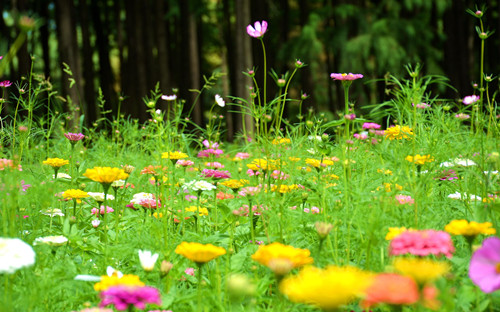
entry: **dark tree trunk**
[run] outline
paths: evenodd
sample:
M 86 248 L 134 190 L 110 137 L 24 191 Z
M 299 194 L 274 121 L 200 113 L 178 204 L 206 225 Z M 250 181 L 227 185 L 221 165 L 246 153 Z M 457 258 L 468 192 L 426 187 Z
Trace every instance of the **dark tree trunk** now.
M 248 88 L 253 85 L 251 79 L 240 72 L 246 71 L 252 68 L 252 58 L 251 39 L 246 32 L 246 27 L 252 22 L 250 14 L 250 0 L 240 0 L 235 3 L 236 18 L 235 21 L 235 61 L 231 65 L 236 68 L 235 85 L 234 89 L 235 93 L 234 95 L 250 101 L 249 90 Z M 253 136 L 254 130 L 254 119 L 247 113 L 249 113 L 248 109 L 244 109 L 242 114 L 237 114 L 244 117 L 245 127 L 248 134 Z M 238 121 L 238 126 L 242 126 L 242 121 L 240 117 Z M 247 107 L 250 107 L 249 102 Z
M 145 96 L 149 94 L 149 90 L 154 89 L 154 85 L 158 82 L 159 72 L 157 64 L 157 56 L 152 52 L 157 49 L 154 43 L 155 31 L 158 25 L 154 20 L 155 16 L 154 11 L 151 4 L 151 0 L 142 0 L 141 8 L 143 23 L 143 30 L 140 36 L 142 43 L 140 46 L 142 50 L 146 72 L 144 78 L 146 82 L 146 89 L 141 96 Z
M 198 51 L 198 39 L 197 32 L 196 17 L 190 5 L 191 1 L 183 0 L 179 0 L 181 16 L 181 49 L 183 53 L 181 55 L 181 64 L 187 64 L 188 68 L 185 70 L 181 71 L 181 82 L 182 80 L 181 91 L 182 97 L 186 99 L 186 105 L 188 110 L 190 110 L 193 104 L 196 104 L 192 111 L 192 116 L 188 116 L 197 124 L 201 126 L 202 124 L 202 102 L 200 97 L 197 103 L 194 103 L 197 94 L 188 91 L 188 89 L 200 89 L 200 65 Z
M 163 0 L 155 0 L 155 13 L 157 36 L 156 35 L 158 54 L 158 62 L 159 76 L 160 86 L 163 93 L 169 93 L 171 89 L 170 75 L 169 68 L 169 56 L 168 43 L 170 38 L 168 33 L 167 24 L 165 20 L 165 13 L 166 15 L 165 5 Z
M 69 107 L 72 118 L 70 121 L 70 131 L 79 131 L 78 125 L 80 114 L 79 109 L 84 109 L 84 105 L 80 96 L 82 94 L 81 87 L 82 78 L 81 77 L 81 65 L 79 57 L 78 45 L 76 39 L 76 27 L 74 17 L 74 4 L 72 1 L 60 0 L 56 0 L 55 4 L 57 21 L 57 32 L 59 48 L 59 56 L 60 62 L 68 64 L 73 74 L 71 78 L 75 80 L 76 83 L 70 89 L 70 82 L 66 79 L 70 78 L 67 74 L 63 72 L 62 77 L 62 84 L 63 94 L 68 96 L 73 104 L 73 108 Z
M 84 87 L 83 86 L 84 94 L 84 98 L 87 105 L 87 111 L 86 116 L 87 126 L 97 119 L 97 114 L 95 102 L 95 90 L 94 73 L 95 75 L 93 60 L 93 49 L 90 40 L 92 30 L 90 29 L 89 18 L 88 5 L 86 0 L 79 0 L 79 10 L 81 21 L 82 41 L 83 63 L 83 67 L 85 70 L 83 71 Z
M 28 79 L 30 71 L 31 64 L 31 60 L 30 56 L 28 52 L 28 41 L 26 39 L 18 51 L 16 56 L 18 61 L 18 66 L 16 76 L 11 77 L 14 80 L 18 80 L 22 78 Z M 19 0 L 14 3 L 18 6 L 14 8 L 21 14 L 25 12 L 28 8 L 28 4 L 26 0 Z
M 41 45 L 42 47 L 42 56 L 44 67 L 44 74 L 46 78 L 50 77 L 50 61 L 49 38 L 49 22 L 51 18 L 49 14 L 48 7 L 51 1 L 45 0 L 40 0 L 36 2 L 37 6 L 37 11 L 40 17 L 44 22 L 39 28 Z
M 223 55 L 225 56 L 223 60 L 222 71 L 228 74 L 227 78 L 223 79 L 224 95 L 235 94 L 235 82 L 237 73 L 234 62 L 235 56 L 235 50 L 233 36 L 234 28 L 231 22 L 231 16 L 233 16 L 230 0 L 225 0 L 222 2 L 223 10 L 223 19 L 222 24 L 223 28 L 222 30 L 224 37 L 223 39 L 224 45 Z M 226 109 L 226 123 L 227 127 L 226 137 L 229 142 L 232 142 L 235 130 L 235 123 L 237 114 L 230 113 L 230 109 Z
M 108 35 L 109 37 L 109 28 L 105 25 L 109 25 L 109 19 L 106 18 L 110 12 L 106 2 L 98 3 L 98 1 L 91 0 L 92 21 L 94 26 L 96 38 L 96 46 L 98 51 L 99 67 L 99 84 L 102 90 L 102 93 L 106 102 L 104 108 L 106 110 L 113 109 L 116 102 L 116 97 L 113 88 L 114 81 L 110 61 L 110 49 Z M 95 97 L 95 92 L 92 92 L 93 96 Z

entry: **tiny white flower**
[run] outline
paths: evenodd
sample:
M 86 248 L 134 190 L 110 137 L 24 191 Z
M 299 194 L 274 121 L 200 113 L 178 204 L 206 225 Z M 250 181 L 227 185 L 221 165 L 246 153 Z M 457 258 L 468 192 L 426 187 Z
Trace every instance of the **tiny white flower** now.
M 312 141 L 315 140 L 321 142 L 322 142 L 322 137 L 318 135 L 315 136 L 311 135 L 307 137 L 309 138 L 308 139 Z
M 108 266 L 106 271 L 108 276 L 110 276 L 110 277 L 114 275 L 116 275 L 118 278 L 122 278 L 123 277 L 123 273 L 117 270 L 110 266 Z
M 157 260 L 159 256 L 160 255 L 156 253 L 154 254 L 153 255 L 151 251 L 144 250 L 138 250 L 138 252 L 140 263 L 144 270 L 148 272 L 152 271 Z
M 97 228 L 100 224 L 102 222 L 98 219 L 96 219 L 91 222 L 91 223 L 94 228 Z
M 224 107 L 225 106 L 225 102 L 221 96 L 217 94 L 215 96 L 215 100 L 218 106 L 219 105 L 220 107 Z
M 158 109 L 154 112 L 158 115 L 161 115 L 161 111 L 162 110 Z
M 102 192 L 87 192 L 88 195 L 95 200 L 99 202 L 103 202 L 104 200 L 104 195 L 106 195 Z M 106 198 L 108 199 L 106 200 L 114 200 L 115 198 L 113 195 L 107 194 Z
M 161 99 L 168 101 L 173 101 L 177 99 L 177 97 L 174 93 L 174 95 L 163 95 L 162 94 Z

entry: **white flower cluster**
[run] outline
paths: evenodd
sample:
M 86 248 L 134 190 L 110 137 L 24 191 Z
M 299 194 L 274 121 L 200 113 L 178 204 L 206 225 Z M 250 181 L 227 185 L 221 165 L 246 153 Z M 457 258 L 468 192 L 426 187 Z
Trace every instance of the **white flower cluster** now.
M 208 191 L 216 189 L 216 186 L 206 181 L 200 180 L 194 180 L 184 184 L 182 188 L 186 190 L 199 191 Z
M 35 253 L 32 247 L 23 241 L 17 238 L 0 238 L 0 274 L 4 273 L 11 274 L 21 268 L 30 266 L 35 263 Z

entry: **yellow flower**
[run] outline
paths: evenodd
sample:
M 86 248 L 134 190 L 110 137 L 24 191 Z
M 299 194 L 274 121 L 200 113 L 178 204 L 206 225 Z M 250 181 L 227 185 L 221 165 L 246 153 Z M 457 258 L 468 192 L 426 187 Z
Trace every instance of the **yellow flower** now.
M 287 262 L 289 270 L 300 267 L 304 265 L 313 263 L 313 259 L 310 255 L 310 251 L 307 249 L 301 249 L 291 246 L 282 244 L 278 242 L 267 245 L 260 245 L 258 249 L 251 257 L 254 260 L 265 266 L 269 267 L 271 269 L 276 273 L 275 269 L 279 266 L 281 269 Z
M 386 175 L 391 175 L 394 173 L 391 170 L 387 169 L 377 169 L 377 173 L 382 173 Z
M 123 285 L 128 286 L 144 286 L 145 284 L 139 280 L 139 276 L 126 274 L 121 277 L 118 277 L 117 274 L 110 275 L 112 276 L 105 275 L 101 277 L 101 281 L 93 285 L 96 291 L 103 291 L 113 286 Z
M 390 227 L 388 230 L 388 232 L 385 237 L 385 240 L 391 240 L 398 236 L 404 232 L 408 231 L 409 230 L 405 227 Z
M 434 158 L 430 155 L 421 155 L 417 154 L 414 156 L 410 156 L 410 155 L 405 158 L 407 161 L 412 162 L 418 165 L 423 165 L 428 162 L 430 162 L 429 163 L 434 161 Z
M 445 226 L 445 231 L 453 235 L 474 236 L 481 234 L 488 235 L 492 235 L 496 233 L 496 229 L 492 227 L 492 223 L 490 222 L 479 223 L 474 221 L 469 222 L 466 220 L 452 220 L 449 224 Z
M 266 159 L 254 159 L 251 164 L 247 164 L 247 167 L 255 171 L 261 170 L 266 171 L 274 170 L 278 169 L 278 166 L 280 166 L 280 160 Z
M 271 188 L 271 191 L 275 192 L 276 191 L 283 194 L 295 190 L 299 188 L 300 187 L 296 184 L 289 185 L 281 184 L 280 186 L 279 184 L 279 189 L 277 185 L 273 185 Z
M 363 293 L 371 284 L 373 279 L 372 274 L 350 266 L 345 267 L 329 266 L 324 269 L 309 266 L 302 269 L 298 275 L 285 278 L 280 284 L 279 289 L 284 294 L 293 302 L 313 305 L 325 311 L 333 310 L 350 303 L 363 294 Z
M 307 165 L 309 165 L 316 168 L 325 167 L 333 165 L 334 163 L 332 160 L 325 158 L 322 160 L 315 159 L 311 158 L 307 158 L 305 161 Z
M 385 189 L 386 192 L 391 192 L 392 190 L 392 185 L 393 184 L 389 183 L 384 182 L 383 185 Z M 403 190 L 403 187 L 400 185 L 396 183 L 395 186 L 396 189 L 400 191 Z M 379 188 L 377 188 L 377 191 L 381 189 Z
M 208 212 L 207 208 L 192 206 L 185 208 L 185 211 L 190 212 L 198 212 L 199 214 L 199 216 L 208 216 Z
M 234 190 L 237 190 L 245 185 L 249 183 L 249 181 L 244 179 L 236 180 L 238 179 L 230 179 L 219 183 L 220 184 L 225 186 Z
M 273 145 L 286 144 L 290 144 L 291 142 L 292 141 L 288 138 L 279 138 L 277 139 L 273 139 L 272 143 Z
M 64 165 L 69 164 L 69 160 L 66 160 L 58 158 L 48 158 L 42 163 L 49 165 L 54 168 L 59 168 L 63 166 Z
M 186 158 L 188 158 L 188 155 L 182 152 L 176 151 L 174 152 L 166 152 L 162 153 L 162 158 L 167 159 L 176 160 Z
M 301 158 L 290 156 L 292 157 L 288 157 L 289 160 L 293 162 L 296 162 L 300 160 Z
M 81 202 L 80 199 L 89 197 L 88 193 L 84 191 L 77 189 L 70 189 L 63 192 L 62 197 L 65 199 L 75 199 L 78 201 L 76 202 Z
M 193 242 L 183 242 L 179 244 L 175 250 L 176 253 L 181 255 L 191 260 L 199 265 L 206 263 L 222 255 L 226 254 L 226 250 L 224 248 L 215 246 L 211 244 L 204 244 Z
M 396 125 L 385 130 L 384 134 L 386 138 L 391 139 L 389 140 L 400 139 L 410 139 L 413 137 L 414 133 L 413 133 L 411 128 L 407 126 L 404 126 Z
M 439 278 L 445 274 L 449 271 L 449 265 L 445 262 L 441 262 L 423 258 L 397 258 L 393 263 L 394 268 L 399 272 L 404 275 L 408 276 L 415 280 L 419 285 L 424 285 L 435 280 Z
M 94 181 L 104 184 L 110 184 L 115 181 L 119 180 L 123 180 L 127 179 L 129 175 L 122 169 L 114 167 L 115 168 L 107 167 L 95 167 L 92 169 L 87 169 L 83 175 L 88 178 Z

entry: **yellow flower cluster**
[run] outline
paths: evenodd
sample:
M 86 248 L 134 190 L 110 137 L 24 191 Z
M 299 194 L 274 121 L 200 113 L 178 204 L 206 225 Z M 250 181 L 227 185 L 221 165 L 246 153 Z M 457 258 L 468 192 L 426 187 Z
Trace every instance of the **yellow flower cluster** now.
M 394 173 L 391 170 L 387 169 L 377 169 L 377 173 L 382 173 L 386 175 L 391 175 Z
M 208 216 L 208 209 L 203 207 L 189 206 L 191 207 L 186 207 L 185 210 L 187 212 L 194 212 L 194 213 L 198 212 L 199 216 Z
M 176 151 L 174 152 L 166 152 L 162 153 L 162 158 L 167 159 L 176 160 L 181 159 L 188 158 L 188 155 L 182 152 Z
M 424 165 L 425 163 L 429 163 L 434 161 L 434 158 L 430 155 L 423 155 L 417 154 L 414 156 L 410 156 L 410 155 L 405 158 L 407 161 L 412 162 L 418 165 Z
M 271 187 L 271 191 L 274 192 L 278 191 L 278 192 L 283 194 L 288 193 L 294 190 L 299 189 L 299 186 L 296 184 L 288 185 L 283 184 L 279 185 L 274 185 Z
M 384 182 L 383 185 L 384 187 L 386 192 L 391 192 L 392 190 L 392 183 L 388 183 Z M 399 191 L 403 190 L 403 187 L 400 185 L 396 183 L 395 185 L 395 189 L 399 190 Z M 380 187 L 378 187 L 377 190 L 378 192 L 380 189 Z
M 450 267 L 448 263 L 422 258 L 398 258 L 394 260 L 393 265 L 396 271 L 411 278 L 420 285 L 424 285 L 433 281 L 439 278 L 448 272 Z
M 310 251 L 307 249 L 302 249 L 296 248 L 292 246 L 282 244 L 278 242 L 273 243 L 268 245 L 260 245 L 258 249 L 251 257 L 254 260 L 265 266 L 272 268 L 276 261 L 281 261 L 283 260 L 288 262 L 291 269 L 300 267 L 304 265 L 313 263 L 313 259 L 310 255 Z
M 230 179 L 219 183 L 220 184 L 225 186 L 234 190 L 237 190 L 245 185 L 249 183 L 249 180 L 243 179 L 237 180 L 239 179 Z
M 335 164 L 334 163 L 332 160 L 326 158 L 322 160 L 315 159 L 311 158 L 307 158 L 305 161 L 307 165 L 317 168 L 321 168 L 322 167 L 324 168 Z
M 408 229 L 405 227 L 390 227 L 388 230 L 388 232 L 385 237 L 385 240 L 391 240 L 403 233 L 407 231 L 411 231 L 413 229 Z
M 43 164 L 46 164 L 54 168 L 59 168 L 67 164 L 69 164 L 69 160 L 66 160 L 58 158 L 47 158 L 44 162 L 43 160 Z
M 88 193 L 79 189 L 70 189 L 63 192 L 62 197 L 65 199 L 75 199 L 80 200 L 80 199 L 89 197 Z
M 290 144 L 291 142 L 292 141 L 288 138 L 279 138 L 277 139 L 273 139 L 272 143 L 273 145 L 286 144 Z
M 313 305 L 325 311 L 335 310 L 357 299 L 371 285 L 373 278 L 372 274 L 350 266 L 345 267 L 329 266 L 324 269 L 309 266 L 302 269 L 298 275 L 285 278 L 280 285 L 280 291 L 288 297 L 293 302 Z
M 414 133 L 413 133 L 411 128 L 407 126 L 403 126 L 397 125 L 384 130 L 384 134 L 387 139 L 391 140 L 398 139 L 396 140 L 405 139 L 410 139 L 413 137 Z
M 123 180 L 127 179 L 129 175 L 122 169 L 114 167 L 115 168 L 107 167 L 95 167 L 92 169 L 87 169 L 83 175 L 88 178 L 94 181 L 104 184 L 110 184 L 115 181 L 119 180 Z
M 474 236 L 481 234 L 488 235 L 492 235 L 496 233 L 496 229 L 492 227 L 492 223 L 490 222 L 479 223 L 475 221 L 468 222 L 467 220 L 452 220 L 449 224 L 445 226 L 445 231 L 453 235 Z
M 177 253 L 200 265 L 208 262 L 222 255 L 226 254 L 226 250 L 224 248 L 215 246 L 211 244 L 204 244 L 193 242 L 183 242 L 178 245 L 175 251 Z
M 292 157 L 288 157 L 289 160 L 293 162 L 301 161 L 300 160 L 301 158 L 290 156 Z
M 270 171 L 278 169 L 282 165 L 280 160 L 266 159 L 255 159 L 249 164 L 247 164 L 247 167 L 252 170 L 256 171 L 261 170 L 266 171 Z
M 126 274 L 119 278 L 116 274 L 110 275 L 112 276 L 105 275 L 101 277 L 101 281 L 93 285 L 96 291 L 103 291 L 113 286 L 123 285 L 126 286 L 144 286 L 145 284 L 139 280 L 139 276 L 136 275 Z

